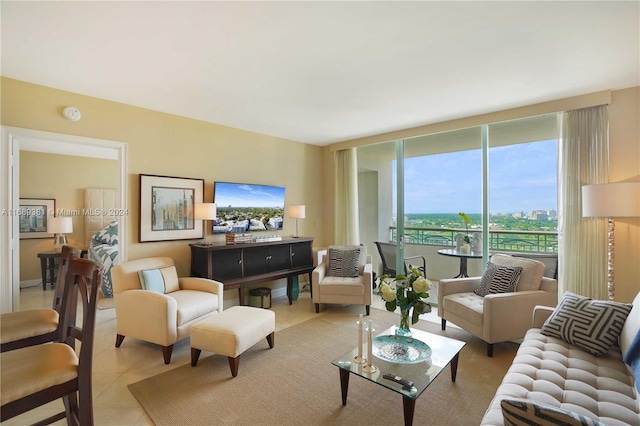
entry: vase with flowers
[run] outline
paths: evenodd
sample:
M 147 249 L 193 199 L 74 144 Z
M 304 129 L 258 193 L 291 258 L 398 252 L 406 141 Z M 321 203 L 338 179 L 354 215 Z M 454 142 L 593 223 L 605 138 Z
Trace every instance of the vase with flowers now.
M 464 224 L 465 224 L 466 230 L 465 234 L 463 238 L 465 244 L 461 247 L 461 252 L 466 253 L 470 253 L 471 249 L 471 242 L 472 240 L 470 235 L 469 234 L 469 226 L 472 222 L 468 215 L 467 214 L 463 212 L 459 212 L 458 214 L 461 218 Z
M 405 336 L 412 336 L 409 322 L 411 317 L 411 324 L 416 324 L 419 320 L 419 315 L 425 313 L 431 312 L 431 305 L 423 300 L 429 297 L 428 292 L 432 284 L 429 280 L 424 277 L 421 271 L 409 264 L 409 272 L 407 276 L 400 274 L 391 280 L 387 274 L 381 277 L 380 293 L 382 298 L 385 302 L 385 308 L 391 312 L 395 311 L 398 306 L 400 309 L 400 324 L 396 331 L 396 335 Z

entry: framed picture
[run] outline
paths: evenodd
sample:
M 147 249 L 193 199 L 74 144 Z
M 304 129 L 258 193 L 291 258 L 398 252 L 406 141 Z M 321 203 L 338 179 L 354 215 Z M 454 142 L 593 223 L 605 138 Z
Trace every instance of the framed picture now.
M 139 242 L 164 241 L 186 239 L 199 239 L 203 238 L 202 220 L 194 220 L 194 204 L 203 202 L 204 184 L 204 179 L 198 179 L 175 177 L 139 174 L 140 190 L 140 201 Z
M 55 212 L 55 199 L 24 198 L 20 198 L 19 203 L 19 210 L 16 212 L 19 217 L 19 231 L 20 239 L 54 238 L 54 234 L 47 232 L 48 219 L 54 216 Z

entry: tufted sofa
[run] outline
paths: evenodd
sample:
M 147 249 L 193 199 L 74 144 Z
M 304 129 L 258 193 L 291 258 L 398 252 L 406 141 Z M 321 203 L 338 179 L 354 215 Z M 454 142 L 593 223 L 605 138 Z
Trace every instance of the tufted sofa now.
M 518 350 L 514 360 L 483 418 L 481 425 L 505 425 L 501 404 L 503 399 L 523 399 L 553 407 L 583 416 L 590 420 L 595 420 L 607 425 L 640 425 L 640 395 L 633 381 L 640 379 L 634 376 L 631 369 L 623 362 L 622 358 L 640 331 L 640 292 L 634 300 L 632 310 L 625 322 L 619 341 L 620 347 L 615 346 L 604 355 L 595 356 L 559 339 L 542 335 L 541 326 L 554 309 L 540 306 L 535 309 L 533 319 L 533 328 L 529 330 Z

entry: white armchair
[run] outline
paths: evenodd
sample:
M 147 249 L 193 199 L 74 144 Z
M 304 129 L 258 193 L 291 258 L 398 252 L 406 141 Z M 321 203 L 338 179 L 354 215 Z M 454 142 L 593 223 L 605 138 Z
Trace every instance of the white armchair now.
M 312 271 L 312 299 L 315 304 L 316 313 L 319 313 L 320 303 L 345 304 L 356 304 L 365 305 L 366 315 L 369 315 L 372 296 L 373 280 L 372 257 L 366 254 L 366 247 L 354 245 L 352 246 L 329 246 L 319 265 Z
M 112 277 L 116 314 L 116 347 L 120 347 L 126 336 L 161 345 L 165 364 L 169 364 L 174 343 L 188 337 L 191 325 L 204 318 L 222 312 L 223 308 L 223 283 L 203 278 L 187 277 L 178 278 L 173 260 L 167 257 L 158 257 L 136 260 L 112 268 Z
M 480 296 L 474 292 L 480 285 L 482 277 L 443 279 L 438 282 L 438 314 L 441 318 L 442 330 L 446 330 L 446 321 L 450 321 L 458 326 L 483 340 L 487 343 L 487 356 L 493 356 L 493 344 L 523 338 L 526 332 L 531 326 L 533 312 L 536 305 L 555 307 L 558 301 L 556 280 L 543 276 L 545 265 L 537 260 L 522 258 L 497 253 L 491 259 L 492 263 L 503 266 L 519 266 L 523 268 L 514 292 L 491 294 Z

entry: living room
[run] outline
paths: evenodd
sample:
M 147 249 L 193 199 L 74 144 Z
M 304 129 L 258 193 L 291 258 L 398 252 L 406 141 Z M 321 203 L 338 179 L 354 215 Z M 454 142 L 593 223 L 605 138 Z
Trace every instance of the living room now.
M 194 240 L 141 243 L 138 236 L 139 204 L 138 175 L 143 174 L 204 179 L 204 202 L 214 201 L 214 181 L 224 181 L 286 186 L 286 205 L 306 205 L 306 217 L 299 221 L 300 235 L 314 237 L 314 247 L 322 248 L 334 243 L 336 223 L 335 210 L 334 154 L 337 150 L 409 137 L 541 114 L 584 108 L 604 103 L 608 105 L 609 133 L 610 182 L 637 180 L 639 175 L 640 133 L 638 126 L 640 90 L 636 76 L 633 84 L 618 86 L 612 83 L 594 90 L 558 90 L 554 96 L 511 104 L 445 119 L 432 120 L 429 116 L 411 125 L 355 135 L 323 144 L 305 143 L 291 138 L 275 136 L 248 128 L 198 119 L 139 106 L 135 98 L 117 101 L 106 96 L 91 96 L 82 91 L 64 90 L 53 80 L 31 79 L 28 75 L 4 74 L 9 65 L 3 52 L 2 94 L 2 126 L 5 133 L 17 128 L 117 142 L 126 144 L 125 205 L 128 213 L 123 241 L 126 246 L 126 260 L 168 255 L 175 260 L 179 277 L 190 274 L 191 253 L 188 246 Z M 615 262 L 616 301 L 630 303 L 639 290 L 640 264 L 637 260 L 637 247 L 640 242 L 640 221 L 637 217 L 616 219 Z M 2 293 L 3 313 L 15 309 L 9 288 L 16 280 L 8 275 L 8 240 L 2 239 Z M 38 240 L 30 254 L 24 256 L 33 279 L 39 275 L 39 263 L 33 252 L 51 248 L 52 240 Z M 144 347 L 141 352 L 153 359 L 151 370 L 157 372 L 164 371 L 155 349 Z M 19 194 L 26 197 L 56 198 L 55 189 L 43 182 L 42 193 Z M 82 114 L 80 121 L 69 121 L 62 116 L 62 109 L 74 105 Z M 237 303 L 237 291 L 227 291 L 224 296 L 225 308 Z M 286 218 L 282 235 L 295 234 L 296 221 Z M 73 210 L 83 207 L 70 198 L 55 207 Z M 44 180 L 57 169 L 64 175 L 64 165 L 48 164 L 52 168 L 39 177 Z M 75 225 L 71 241 L 83 241 L 81 227 Z M 188 357 L 184 346 L 174 362 L 185 363 Z M 133 376 L 147 377 L 151 371 L 136 373 L 129 370 L 127 380 L 134 381 Z M 5 167 L 8 147 L 3 138 L 3 171 L 9 173 Z M 150 421 L 141 415 L 137 411 L 134 423 L 143 424 Z M 117 352 L 122 353 L 137 345 L 127 341 Z M 3 185 L 2 203 L 13 190 Z M 273 290 L 282 292 L 284 282 L 272 283 Z M 105 87 L 125 83 L 105 80 L 100 84 Z M 285 121 L 299 122 L 297 115 L 292 111 Z M 184 90 L 185 103 L 196 94 Z M 241 111 L 244 105 L 240 102 L 228 107 Z M 116 373 L 125 368 L 117 363 L 111 366 Z M 114 327 L 112 316 L 101 326 Z M 103 371 L 100 379 L 109 383 L 108 372 Z M 2 221 L 2 234 L 7 235 L 8 224 Z M 83 182 L 76 182 L 75 190 L 86 187 Z M 455 102 L 464 104 L 464 92 Z M 162 91 L 163 87 L 160 82 L 153 90 Z M 313 313 L 310 305 L 303 317 Z M 104 338 L 115 337 L 112 329 Z M 281 306 L 282 315 L 286 315 L 287 306 Z M 3 6 L 3 27 L 7 15 Z M 121 65 L 124 75 L 129 65 Z M 256 122 L 262 122 L 261 117 L 253 115 Z M 303 126 L 313 127 L 313 119 Z M 3 182 L 10 182 L 9 177 L 3 176 Z M 606 45 L 595 56 L 607 50 Z M 252 102 L 249 93 L 245 102 Z M 115 351 L 109 340 L 109 350 Z M 209 235 L 211 240 L 221 238 Z

